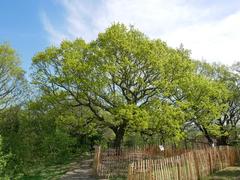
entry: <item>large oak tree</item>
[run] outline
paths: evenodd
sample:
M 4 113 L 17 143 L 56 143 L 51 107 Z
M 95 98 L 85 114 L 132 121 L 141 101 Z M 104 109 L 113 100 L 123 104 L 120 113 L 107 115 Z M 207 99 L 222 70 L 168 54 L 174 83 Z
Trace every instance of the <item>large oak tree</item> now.
M 55 97 L 58 103 L 68 100 L 69 107 L 79 107 L 83 106 L 88 107 L 98 120 L 99 125 L 112 129 L 116 136 L 114 145 L 118 147 L 121 145 L 125 132 L 129 130 L 144 131 L 158 127 L 162 129 L 167 126 L 175 128 L 168 128 L 168 135 L 177 136 L 181 130 L 181 126 L 185 121 L 190 119 L 190 115 L 195 118 L 197 113 L 202 107 L 201 115 L 205 111 L 208 116 L 214 111 L 215 115 L 219 113 L 221 106 L 216 105 L 216 109 L 210 110 L 215 102 L 212 96 L 214 96 L 213 91 L 209 93 L 201 93 L 202 91 L 207 90 L 206 86 L 217 87 L 211 82 L 206 83 L 206 78 L 196 75 L 194 64 L 189 57 L 189 53 L 182 48 L 178 49 L 169 48 L 165 43 L 160 40 L 152 40 L 139 31 L 132 27 L 128 28 L 121 24 L 114 24 L 103 33 L 99 34 L 97 39 L 88 43 L 81 39 L 78 39 L 72 42 L 68 41 L 63 41 L 59 47 L 51 47 L 42 52 L 39 52 L 33 59 L 33 65 L 34 71 L 33 75 L 34 81 L 44 92 Z M 173 115 L 163 112 L 163 109 L 167 109 L 171 112 L 180 112 Z M 195 87 L 199 93 L 196 99 L 194 96 Z M 194 110 L 195 104 L 193 103 L 198 103 L 198 109 Z M 221 93 L 215 98 L 221 98 Z M 199 97 L 203 102 L 199 104 Z M 187 112 L 188 116 L 182 115 Z M 205 105 L 210 102 L 209 106 Z M 177 115 L 181 115 L 178 119 Z M 162 132 L 156 130 L 157 133 Z

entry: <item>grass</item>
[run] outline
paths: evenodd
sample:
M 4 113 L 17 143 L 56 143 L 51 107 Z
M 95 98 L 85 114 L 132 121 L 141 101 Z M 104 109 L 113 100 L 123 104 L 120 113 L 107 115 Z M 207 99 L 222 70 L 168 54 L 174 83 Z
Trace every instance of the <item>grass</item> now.
M 231 167 L 228 167 L 222 170 L 215 173 L 214 174 L 207 178 L 207 180 L 239 180 L 240 178 L 240 166 L 235 166 Z
M 23 180 L 44 180 L 42 179 L 51 180 L 59 179 L 62 175 L 66 173 L 71 166 L 71 164 L 62 164 L 60 165 L 56 165 L 48 166 L 44 167 L 44 166 L 32 169 L 33 170 L 29 173 L 30 175 L 25 176 L 21 176 L 16 179 Z
M 82 160 L 90 157 L 89 156 L 88 154 L 85 155 L 81 155 L 83 156 L 78 155 L 72 159 L 63 163 L 63 164 L 52 165 L 44 166 L 33 167 L 31 171 L 31 172 L 27 173 L 30 175 L 20 175 L 15 179 L 20 180 L 57 180 L 67 172 L 73 168 L 79 163 L 80 159 Z

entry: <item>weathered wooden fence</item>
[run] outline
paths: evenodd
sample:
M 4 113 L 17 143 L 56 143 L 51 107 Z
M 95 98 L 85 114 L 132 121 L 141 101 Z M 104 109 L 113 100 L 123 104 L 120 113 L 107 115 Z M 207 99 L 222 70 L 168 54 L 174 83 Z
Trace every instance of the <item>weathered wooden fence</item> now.
M 233 147 L 224 146 L 226 147 L 221 147 L 207 148 L 199 150 L 195 150 L 181 154 L 182 155 L 161 159 L 149 160 L 143 160 L 131 163 L 128 169 L 128 180 L 159 180 L 163 179 L 172 180 L 196 180 L 209 175 L 211 173 L 224 168 L 228 166 L 234 165 L 234 163 L 240 159 L 240 150 Z
M 166 148 L 162 152 L 159 146 L 160 145 L 147 145 L 143 147 L 136 147 L 120 149 L 113 149 L 101 150 L 101 147 L 96 147 L 95 151 L 94 164 L 94 168 L 96 175 L 104 177 L 117 176 L 124 176 L 126 177 L 128 173 L 128 167 L 130 163 L 137 162 L 142 160 L 153 159 L 161 159 L 178 155 L 180 155 L 187 152 L 191 150 L 192 149 L 181 149 L 183 148 L 178 149 L 171 146 L 164 147 Z M 204 147 L 206 146 L 201 146 Z

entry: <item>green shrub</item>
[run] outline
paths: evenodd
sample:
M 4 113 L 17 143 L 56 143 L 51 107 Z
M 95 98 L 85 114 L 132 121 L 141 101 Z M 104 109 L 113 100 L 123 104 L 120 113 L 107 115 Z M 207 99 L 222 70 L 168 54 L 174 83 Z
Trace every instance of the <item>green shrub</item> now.
M 73 145 L 75 144 L 75 138 L 71 137 L 66 133 L 59 130 L 58 129 L 55 133 L 45 137 L 42 144 L 44 152 L 43 153 L 47 162 L 52 163 L 61 163 L 70 158 L 71 157 Z
M 2 145 L 2 138 L 0 135 L 0 177 L 6 179 L 8 179 L 7 174 L 7 167 L 10 157 L 11 159 L 11 154 L 9 153 L 10 154 L 6 154 L 3 152 Z

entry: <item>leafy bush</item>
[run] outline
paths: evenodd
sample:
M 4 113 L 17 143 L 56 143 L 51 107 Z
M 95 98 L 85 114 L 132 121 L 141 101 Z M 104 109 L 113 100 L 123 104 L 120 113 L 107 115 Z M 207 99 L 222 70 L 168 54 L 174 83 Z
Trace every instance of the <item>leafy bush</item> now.
M 44 138 L 42 146 L 44 151 L 43 153 L 45 157 L 46 161 L 56 163 L 61 163 L 71 157 L 72 150 L 76 140 L 74 139 L 76 138 L 71 137 L 67 134 L 66 133 L 59 130 L 56 130 L 56 132 Z
M 5 154 L 3 151 L 2 146 L 2 138 L 0 135 L 0 177 L 4 177 L 4 179 L 9 179 L 5 176 L 7 176 L 7 165 L 11 156 L 10 152 L 9 154 Z

